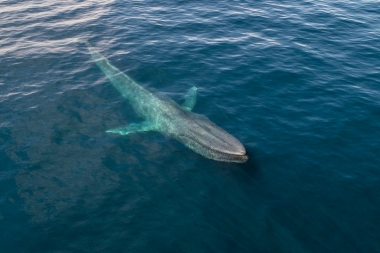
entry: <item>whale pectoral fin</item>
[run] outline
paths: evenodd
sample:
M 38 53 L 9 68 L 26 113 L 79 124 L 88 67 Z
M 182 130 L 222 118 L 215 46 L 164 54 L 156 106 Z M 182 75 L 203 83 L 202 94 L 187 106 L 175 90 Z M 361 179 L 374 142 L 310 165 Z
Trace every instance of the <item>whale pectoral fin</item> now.
M 131 133 L 142 132 L 146 131 L 155 130 L 154 126 L 148 122 L 144 122 L 137 124 L 138 123 L 133 123 L 127 126 L 117 128 L 108 130 L 105 132 L 110 133 L 111 133 L 123 135 L 127 135 Z
M 190 88 L 186 95 L 185 100 L 186 101 L 182 104 L 182 108 L 186 110 L 190 111 L 192 110 L 196 103 L 196 99 L 197 89 L 194 85 L 192 88 Z

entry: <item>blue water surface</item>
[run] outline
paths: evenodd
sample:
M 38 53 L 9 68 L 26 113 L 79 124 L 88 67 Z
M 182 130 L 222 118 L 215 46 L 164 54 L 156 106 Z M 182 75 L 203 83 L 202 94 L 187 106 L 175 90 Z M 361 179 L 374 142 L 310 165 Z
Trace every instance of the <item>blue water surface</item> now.
M 116 0 L 94 1 L 4 1 L 0 5 L 0 252 L 335 252 L 380 252 L 380 10 L 378 0 L 268 1 L 162 1 L 144 0 L 124 1 Z M 84 45 L 76 43 L 77 38 L 87 38 L 110 62 L 143 86 L 162 92 L 181 104 L 188 89 L 193 86 L 198 87 L 198 97 L 194 112 L 204 115 L 240 140 L 246 148 L 250 158 L 247 164 L 222 163 L 204 158 L 178 142 L 155 132 L 118 136 L 108 134 L 104 131 L 141 120 L 94 63 Z

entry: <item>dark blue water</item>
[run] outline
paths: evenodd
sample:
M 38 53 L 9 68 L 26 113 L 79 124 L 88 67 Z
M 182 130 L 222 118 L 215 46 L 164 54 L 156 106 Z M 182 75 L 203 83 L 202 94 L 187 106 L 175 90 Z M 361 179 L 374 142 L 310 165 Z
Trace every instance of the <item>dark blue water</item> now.
M 380 252 L 380 9 L 377 1 L 207 1 L 78 1 L 64 1 L 0 1 L 0 252 Z M 204 115 L 236 137 L 245 145 L 250 157 L 248 164 L 221 163 L 204 158 L 176 141 L 154 132 L 122 136 L 108 135 L 105 130 L 140 120 L 127 101 L 123 99 L 93 62 L 85 47 L 73 41 L 84 36 L 113 64 L 142 85 L 162 92 L 181 104 L 188 89 L 194 85 L 199 91 L 195 112 Z

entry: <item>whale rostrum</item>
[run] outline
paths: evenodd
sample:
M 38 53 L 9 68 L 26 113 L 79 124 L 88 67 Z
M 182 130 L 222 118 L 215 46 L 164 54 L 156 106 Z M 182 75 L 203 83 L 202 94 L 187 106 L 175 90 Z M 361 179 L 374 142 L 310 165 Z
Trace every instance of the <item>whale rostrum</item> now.
M 185 101 L 181 106 L 169 98 L 144 88 L 138 84 L 111 64 L 105 57 L 95 50 L 93 46 L 86 40 L 82 40 L 87 46 L 92 56 L 93 60 L 123 97 L 127 99 L 137 114 L 141 116 L 146 120 L 141 123 L 134 123 L 126 126 L 108 130 L 106 132 L 115 134 L 126 135 L 138 132 L 153 131 L 159 131 L 164 135 L 176 139 L 182 143 L 187 147 L 207 158 L 225 162 L 232 162 L 243 163 L 248 160 L 244 146 L 234 137 L 210 121 L 207 117 L 191 112 L 196 103 L 196 99 L 197 87 L 191 87 L 186 96 Z

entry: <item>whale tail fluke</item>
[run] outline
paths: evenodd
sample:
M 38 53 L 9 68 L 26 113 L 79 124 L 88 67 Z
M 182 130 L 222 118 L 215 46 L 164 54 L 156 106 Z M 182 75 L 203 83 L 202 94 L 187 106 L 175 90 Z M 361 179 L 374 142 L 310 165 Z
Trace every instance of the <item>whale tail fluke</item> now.
M 96 61 L 98 61 L 104 59 L 105 59 L 105 57 L 95 50 L 93 46 L 89 43 L 88 39 L 90 38 L 86 37 L 80 37 L 75 40 L 77 44 L 78 43 L 84 43 L 87 47 L 87 48 L 91 54 L 93 59 Z
M 79 37 L 81 38 L 77 38 L 73 41 L 76 43 L 83 43 L 87 45 L 88 47 L 92 47 L 93 46 L 89 43 L 89 39 L 91 38 L 87 37 Z

